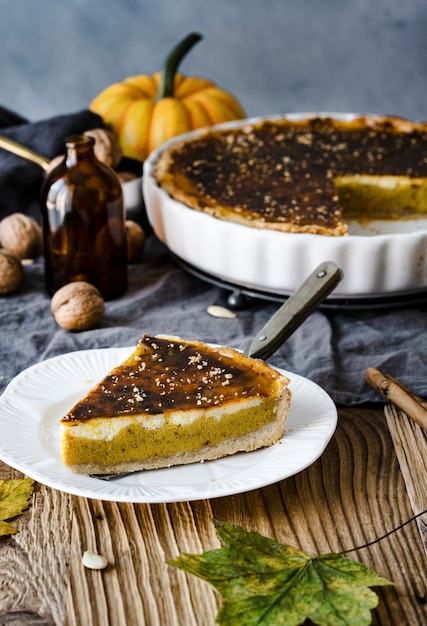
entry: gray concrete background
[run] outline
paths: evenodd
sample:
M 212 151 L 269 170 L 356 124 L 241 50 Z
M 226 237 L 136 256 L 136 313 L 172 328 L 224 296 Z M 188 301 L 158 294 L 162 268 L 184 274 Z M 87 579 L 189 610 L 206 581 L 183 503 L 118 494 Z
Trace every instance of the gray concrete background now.
M 109 84 L 138 73 L 151 74 L 158 70 L 170 49 L 189 32 L 199 32 L 204 36 L 181 65 L 182 73 L 206 77 L 234 93 L 250 116 L 300 111 L 349 111 L 396 114 L 415 119 L 427 119 L 427 0 L 59 0 L 0 0 L 0 103 L 33 120 L 76 111 L 88 106 L 92 98 Z

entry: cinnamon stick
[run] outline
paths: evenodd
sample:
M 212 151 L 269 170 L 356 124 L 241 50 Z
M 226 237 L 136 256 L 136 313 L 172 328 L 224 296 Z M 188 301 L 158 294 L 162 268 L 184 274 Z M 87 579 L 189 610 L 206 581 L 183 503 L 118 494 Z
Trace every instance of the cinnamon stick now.
M 420 426 L 427 431 L 427 403 L 417 396 L 389 374 L 383 374 L 378 370 L 374 368 L 368 368 L 366 372 L 366 382 L 386 399 L 406 414 L 410 418 Z

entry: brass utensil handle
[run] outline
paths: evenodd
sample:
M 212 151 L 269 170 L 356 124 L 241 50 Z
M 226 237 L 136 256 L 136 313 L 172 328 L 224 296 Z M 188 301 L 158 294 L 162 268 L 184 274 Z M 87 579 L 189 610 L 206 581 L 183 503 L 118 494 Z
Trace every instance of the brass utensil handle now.
M 343 277 L 341 269 L 333 262 L 323 262 L 314 271 L 297 290 L 285 302 L 254 338 L 247 354 L 252 357 L 266 359 L 270 357 L 334 289 Z
M 3 135 L 0 135 L 0 148 L 1 148 L 18 156 L 24 158 L 33 162 L 40 166 L 43 170 L 47 171 L 50 163 L 50 159 L 23 145 Z

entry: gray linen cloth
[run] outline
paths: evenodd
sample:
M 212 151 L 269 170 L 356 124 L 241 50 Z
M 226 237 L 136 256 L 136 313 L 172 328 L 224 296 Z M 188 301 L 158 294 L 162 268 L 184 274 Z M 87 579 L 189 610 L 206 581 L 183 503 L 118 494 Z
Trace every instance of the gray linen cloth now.
M 252 339 L 281 304 L 251 298 L 234 319 L 214 318 L 207 313 L 207 307 L 212 304 L 227 305 L 228 291 L 196 278 L 178 265 L 154 236 L 149 236 L 142 262 L 129 266 L 129 287 L 127 293 L 119 299 L 106 303 L 105 317 L 97 329 L 78 333 L 68 332 L 58 327 L 50 313 L 50 300 L 44 289 L 43 263 L 42 258 L 26 268 L 26 283 L 18 293 L 0 298 L 0 394 L 9 381 L 27 367 L 42 360 L 71 351 L 104 347 L 134 346 L 142 334 L 174 334 L 182 337 L 227 345 L 247 350 Z M 365 383 L 366 368 L 372 366 L 392 375 L 421 396 L 427 396 L 427 325 L 426 304 L 409 305 L 405 306 L 377 308 L 367 310 L 319 308 L 307 319 L 270 359 L 271 364 L 306 377 L 324 388 L 338 405 L 355 405 L 367 402 L 382 402 L 381 397 Z

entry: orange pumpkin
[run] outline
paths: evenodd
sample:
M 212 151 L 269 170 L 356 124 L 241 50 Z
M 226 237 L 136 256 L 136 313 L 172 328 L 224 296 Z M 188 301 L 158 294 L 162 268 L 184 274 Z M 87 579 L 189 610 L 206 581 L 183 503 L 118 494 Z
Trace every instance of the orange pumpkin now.
M 183 57 L 195 43 L 201 39 L 200 35 L 192 33 L 176 46 L 166 59 L 162 71 L 151 76 L 139 75 L 128 77 L 122 82 L 109 86 L 92 101 L 90 109 L 101 116 L 105 122 L 117 135 L 123 155 L 143 161 L 153 149 L 173 137 L 188 131 L 227 121 L 245 118 L 245 113 L 238 101 L 228 92 L 219 88 L 206 78 L 188 77 L 177 73 L 178 65 Z

